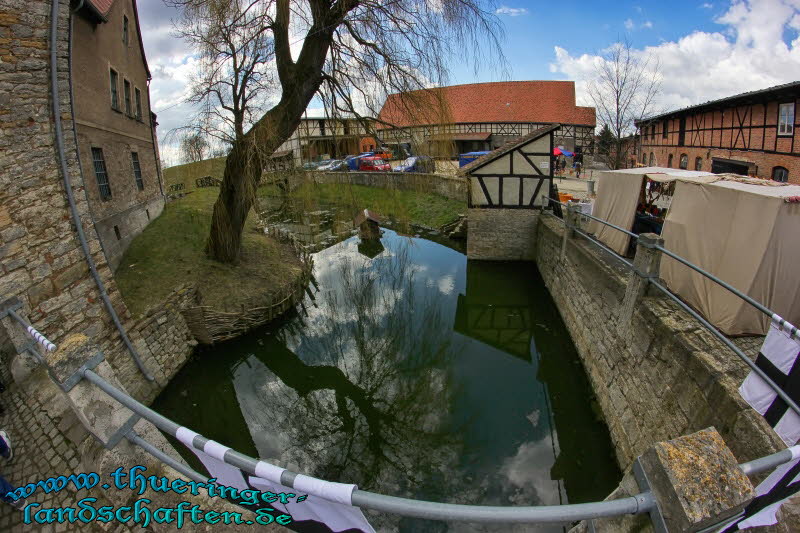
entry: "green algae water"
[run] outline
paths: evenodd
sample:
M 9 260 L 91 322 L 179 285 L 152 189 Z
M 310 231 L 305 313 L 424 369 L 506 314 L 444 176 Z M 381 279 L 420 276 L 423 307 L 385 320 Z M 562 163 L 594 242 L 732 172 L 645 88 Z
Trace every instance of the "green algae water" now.
M 200 348 L 154 403 L 155 409 L 173 420 L 241 452 L 315 477 L 356 484 L 363 490 L 424 500 L 481 505 L 549 505 L 603 500 L 621 480 L 606 426 L 597 417 L 589 384 L 569 335 L 534 264 L 468 261 L 462 252 L 427 239 L 407 237 L 385 228 L 380 242 L 367 243 L 354 236 L 315 254 L 314 277 L 302 306 L 283 320 L 239 338 L 210 347 Z M 368 511 L 364 513 L 377 531 L 561 531 L 562 527 L 518 525 L 491 526 L 410 519 Z M 190 465 L 205 472 L 193 454 L 175 444 Z

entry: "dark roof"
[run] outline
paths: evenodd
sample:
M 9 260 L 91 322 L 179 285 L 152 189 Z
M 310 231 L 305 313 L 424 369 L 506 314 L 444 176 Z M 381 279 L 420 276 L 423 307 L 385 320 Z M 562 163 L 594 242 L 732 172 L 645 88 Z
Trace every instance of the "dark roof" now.
M 753 103 L 760 103 L 767 99 L 778 98 L 782 96 L 794 94 L 795 98 L 800 92 L 800 81 L 796 81 L 778 85 L 764 89 L 747 92 L 678 109 L 636 121 L 636 125 L 644 124 L 673 115 L 680 114 L 690 111 L 696 112 L 718 108 Z
M 595 108 L 576 106 L 574 81 L 509 81 L 459 85 L 390 94 L 379 114 L 379 120 L 397 127 L 405 127 L 423 124 L 464 123 L 556 123 L 595 126 Z M 389 127 L 382 124 L 379 129 Z
M 380 224 L 382 221 L 380 216 L 373 212 L 367 209 L 363 209 L 354 219 L 354 225 L 359 226 L 367 220 Z
M 478 158 L 472 162 L 459 169 L 457 175 L 462 176 L 477 168 L 481 167 L 502 156 L 520 146 L 530 141 L 543 136 L 561 127 L 561 124 L 556 124 L 540 128 L 516 140 L 510 141 L 485 155 Z

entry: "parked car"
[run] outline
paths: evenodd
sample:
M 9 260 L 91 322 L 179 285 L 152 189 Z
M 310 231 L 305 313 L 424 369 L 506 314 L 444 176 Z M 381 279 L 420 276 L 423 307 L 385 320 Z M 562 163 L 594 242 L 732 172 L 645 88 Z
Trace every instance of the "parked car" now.
M 317 169 L 321 171 L 336 172 L 349 171 L 348 163 L 343 159 L 337 159 L 330 162 L 322 167 Z
M 465 153 L 459 155 L 459 167 L 462 167 L 491 152 L 488 151 L 476 151 L 474 152 Z
M 309 170 L 314 170 L 318 167 L 319 163 L 315 162 L 307 162 L 303 164 L 301 168 L 304 170 L 311 171 Z
M 318 171 L 330 171 L 332 166 L 335 165 L 341 161 L 342 160 L 332 159 L 324 163 L 325 164 L 320 164 L 317 168 Z
M 393 155 L 391 151 L 385 148 L 382 148 L 372 154 L 374 155 L 382 158 L 387 161 L 391 160 L 393 157 Z
M 383 172 L 391 172 L 391 167 L 383 158 L 376 156 L 367 156 L 359 159 L 358 171 Z
M 399 165 L 392 170 L 395 172 L 435 172 L 435 162 L 430 156 L 413 156 L 406 159 Z

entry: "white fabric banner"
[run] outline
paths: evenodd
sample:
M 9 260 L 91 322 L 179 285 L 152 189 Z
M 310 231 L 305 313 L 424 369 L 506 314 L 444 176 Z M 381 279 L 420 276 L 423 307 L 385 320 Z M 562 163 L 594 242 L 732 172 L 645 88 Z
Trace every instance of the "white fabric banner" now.
M 343 503 L 338 503 L 310 494 L 307 499 L 299 503 L 295 502 L 284 504 L 278 502 L 270 504 L 277 509 L 290 515 L 296 521 L 312 520 L 324 524 L 334 532 L 338 532 L 350 529 L 357 529 L 365 533 L 375 533 L 375 531 L 365 518 L 360 508 Z M 282 492 L 287 493 L 302 490 L 298 487 L 294 489 L 260 478 L 250 476 L 249 480 L 251 487 L 261 491 Z M 352 485 L 332 484 L 350 488 L 352 493 Z M 310 487 L 315 483 L 309 482 Z M 301 476 L 313 480 L 307 476 Z M 301 480 L 301 484 L 306 482 Z
M 244 490 L 248 488 L 241 471 L 237 468 L 223 462 L 223 458 L 225 453 L 229 448 L 213 441 L 208 441 L 204 447 L 204 451 L 197 450 L 192 444 L 194 438 L 198 434 L 184 427 L 182 427 L 177 430 L 176 438 L 189 448 L 188 449 L 194 453 L 207 469 L 211 477 L 216 479 L 218 484 L 236 488 L 240 490 Z
M 797 403 L 800 399 L 800 340 L 791 337 L 788 331 L 784 331 L 773 322 L 755 362 L 757 366 L 791 398 Z M 742 396 L 755 410 L 764 416 L 767 421 L 788 446 L 794 445 L 800 438 L 800 416 L 790 408 L 764 380 L 754 372 L 751 372 L 739 388 Z
M 790 497 L 800 491 L 800 447 L 796 446 L 792 448 L 793 460 L 778 467 L 756 488 L 756 498 L 746 507 L 744 519 L 726 527 L 720 531 L 735 531 L 755 527 L 772 525 L 778 522 L 776 514 L 782 504 Z

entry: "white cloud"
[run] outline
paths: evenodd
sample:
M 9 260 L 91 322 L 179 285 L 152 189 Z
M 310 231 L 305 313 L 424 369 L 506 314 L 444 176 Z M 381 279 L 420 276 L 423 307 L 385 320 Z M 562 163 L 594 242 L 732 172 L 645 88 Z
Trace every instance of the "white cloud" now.
M 653 23 L 650 21 L 645 21 L 641 26 L 642 28 L 646 28 L 649 29 L 653 27 Z
M 800 2 L 796 0 L 750 0 L 735 2 L 716 22 L 723 26 L 719 32 L 695 31 L 675 41 L 667 41 L 655 46 L 648 46 L 635 52 L 641 56 L 649 55 L 659 62 L 663 80 L 659 109 L 669 110 L 796 80 L 800 71 Z M 596 63 L 602 60 L 599 54 L 572 55 L 565 48 L 555 47 L 555 61 L 550 65 L 551 72 L 562 73 L 566 78 L 576 80 L 579 105 L 593 105 L 586 92 L 586 80 L 592 76 Z M 787 27 L 790 41 L 785 43 L 783 36 Z
M 635 24 L 633 20 L 629 18 L 624 21 L 624 25 L 627 30 L 630 30 L 634 28 Z
M 700 8 L 705 9 L 711 9 L 714 7 L 712 3 L 710 3 L 706 2 L 701 5 Z
M 505 15 L 513 17 L 524 15 L 527 15 L 529 12 L 527 8 L 513 8 L 505 6 L 501 6 L 500 8 L 496 9 L 495 13 L 499 15 Z

